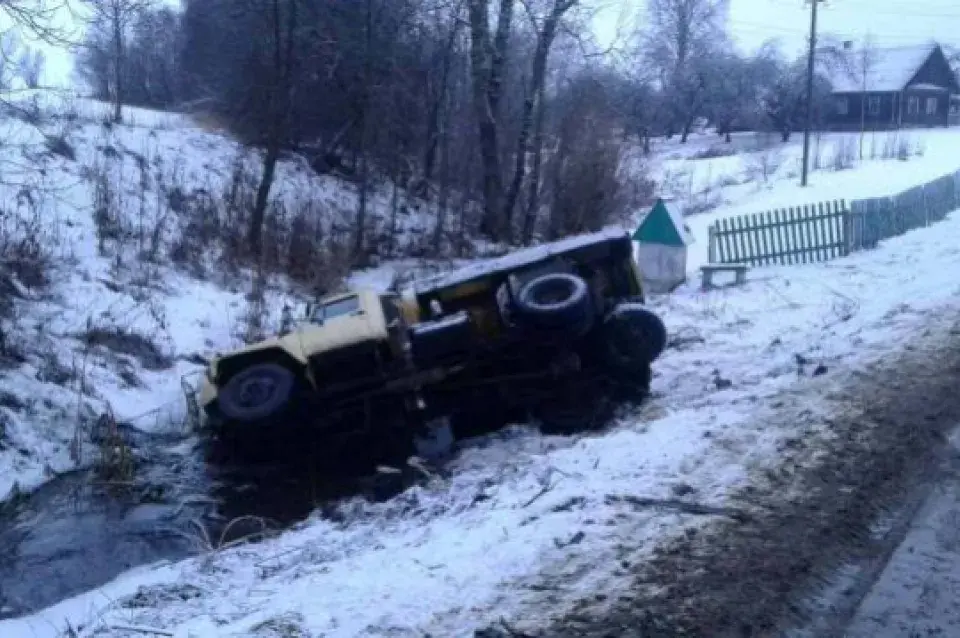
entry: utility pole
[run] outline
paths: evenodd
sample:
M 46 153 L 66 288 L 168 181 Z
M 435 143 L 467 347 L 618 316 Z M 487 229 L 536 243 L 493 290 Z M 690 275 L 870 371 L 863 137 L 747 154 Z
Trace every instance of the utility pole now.
M 807 186 L 808 178 L 810 132 L 812 125 L 812 97 L 815 63 L 816 32 L 817 20 L 817 4 L 825 0 L 809 0 L 811 4 L 811 17 L 806 85 L 805 108 L 805 123 L 803 141 L 803 148 L 801 182 L 802 187 Z

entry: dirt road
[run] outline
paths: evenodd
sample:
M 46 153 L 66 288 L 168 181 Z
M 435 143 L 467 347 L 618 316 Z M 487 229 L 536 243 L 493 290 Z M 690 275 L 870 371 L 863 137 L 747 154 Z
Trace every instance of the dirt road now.
M 752 515 L 743 519 L 719 519 L 700 533 L 685 536 L 659 549 L 653 560 L 635 567 L 631 591 L 607 592 L 603 602 L 584 601 L 542 634 L 555 637 L 728 636 L 844 635 L 847 627 L 857 635 L 911 635 L 891 626 L 886 634 L 878 623 L 904 622 L 891 616 L 882 619 L 875 610 L 888 605 L 891 594 L 908 579 L 911 545 L 914 554 L 934 551 L 923 535 L 937 535 L 922 524 L 931 517 L 960 516 L 955 495 L 943 496 L 939 505 L 929 498 L 939 483 L 940 495 L 957 452 L 947 438 L 960 422 L 960 313 L 930 315 L 926 329 L 904 344 L 891 344 L 891 355 L 861 371 L 837 374 L 822 386 L 833 414 L 826 424 L 832 436 L 817 446 L 797 445 L 782 452 L 780 472 L 770 472 L 732 499 Z M 931 623 L 942 608 L 956 620 L 955 597 L 949 591 L 928 605 Z M 958 534 L 949 522 L 940 525 L 942 544 L 957 543 Z M 957 588 L 957 579 L 946 574 L 932 586 Z M 925 588 L 916 584 L 913 595 L 919 597 Z M 777 418 L 789 419 L 796 416 L 786 413 Z M 915 539 L 901 545 L 904 536 Z
M 904 538 L 858 605 L 854 615 L 844 628 L 843 635 L 852 638 L 872 638 L 890 636 L 960 636 L 960 482 L 955 474 L 938 484 L 911 524 Z

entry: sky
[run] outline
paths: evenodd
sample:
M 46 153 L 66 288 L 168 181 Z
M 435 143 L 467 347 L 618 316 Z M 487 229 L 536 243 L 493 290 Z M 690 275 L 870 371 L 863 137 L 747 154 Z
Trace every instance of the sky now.
M 960 45 L 960 3 L 955 0 L 831 0 L 819 4 L 818 32 L 858 41 L 869 35 L 878 46 L 890 46 L 917 44 L 933 39 L 945 44 Z M 788 54 L 802 54 L 805 50 L 809 25 L 810 7 L 809 0 L 730 0 L 729 28 L 735 42 L 743 52 L 754 50 L 771 38 L 778 38 Z M 584 0 L 593 5 L 596 12 L 593 24 L 597 38 L 604 47 L 629 34 L 637 16 L 642 18 L 643 0 Z M 71 81 L 72 61 L 70 53 L 63 48 L 40 44 L 48 58 L 45 80 L 48 85 L 65 86 Z M 62 24 L 70 24 L 74 21 L 68 13 L 62 12 Z M 179 6 L 179 0 L 160 0 L 173 6 Z M 75 8 L 82 5 L 78 0 L 68 0 Z M 0 28 L 7 26 L 0 18 Z
M 818 33 L 833 35 L 858 42 L 869 36 L 879 46 L 897 46 L 919 44 L 934 38 L 942 44 L 960 45 L 960 3 L 955 0 L 831 0 L 818 4 Z M 810 2 L 803 0 L 730 0 L 729 29 L 736 44 L 744 52 L 755 50 L 770 38 L 779 38 L 785 53 L 800 54 L 806 50 L 810 24 Z M 600 42 L 608 43 L 615 37 L 618 18 L 624 11 L 642 14 L 644 2 L 637 0 L 594 0 L 602 10 L 593 23 Z

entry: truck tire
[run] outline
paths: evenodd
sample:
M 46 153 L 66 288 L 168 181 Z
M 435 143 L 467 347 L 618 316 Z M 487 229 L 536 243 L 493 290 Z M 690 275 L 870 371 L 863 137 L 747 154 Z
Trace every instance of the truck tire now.
M 277 415 L 288 407 L 297 383 L 296 374 L 287 367 L 274 363 L 257 363 L 242 370 L 230 378 L 219 391 L 217 401 L 220 412 L 226 419 L 246 423 L 255 422 Z
M 604 388 L 599 385 L 588 382 L 580 386 L 574 385 L 564 385 L 557 388 L 552 397 L 543 401 L 532 411 L 532 415 L 539 423 L 539 429 L 545 435 L 566 435 L 597 430 L 606 426 L 613 418 L 615 411 L 614 405 Z
M 587 283 L 579 276 L 563 273 L 552 273 L 535 278 L 523 286 L 517 295 L 516 302 L 517 318 L 528 327 L 554 332 L 561 331 L 566 334 L 577 337 L 585 335 L 593 326 L 594 310 Z
M 636 303 L 622 303 L 613 309 L 606 317 L 603 326 L 604 353 L 606 361 L 618 373 L 632 375 L 644 375 L 649 378 L 649 367 L 664 351 L 667 341 L 667 333 L 665 325 L 657 315 Z

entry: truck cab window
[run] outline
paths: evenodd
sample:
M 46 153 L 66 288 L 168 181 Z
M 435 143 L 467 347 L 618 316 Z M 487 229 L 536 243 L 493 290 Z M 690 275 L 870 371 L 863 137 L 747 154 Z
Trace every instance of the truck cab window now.
M 358 295 L 351 295 L 351 296 L 326 303 L 318 306 L 314 312 L 312 318 L 313 321 L 320 322 L 355 312 L 360 309 L 359 300 Z

